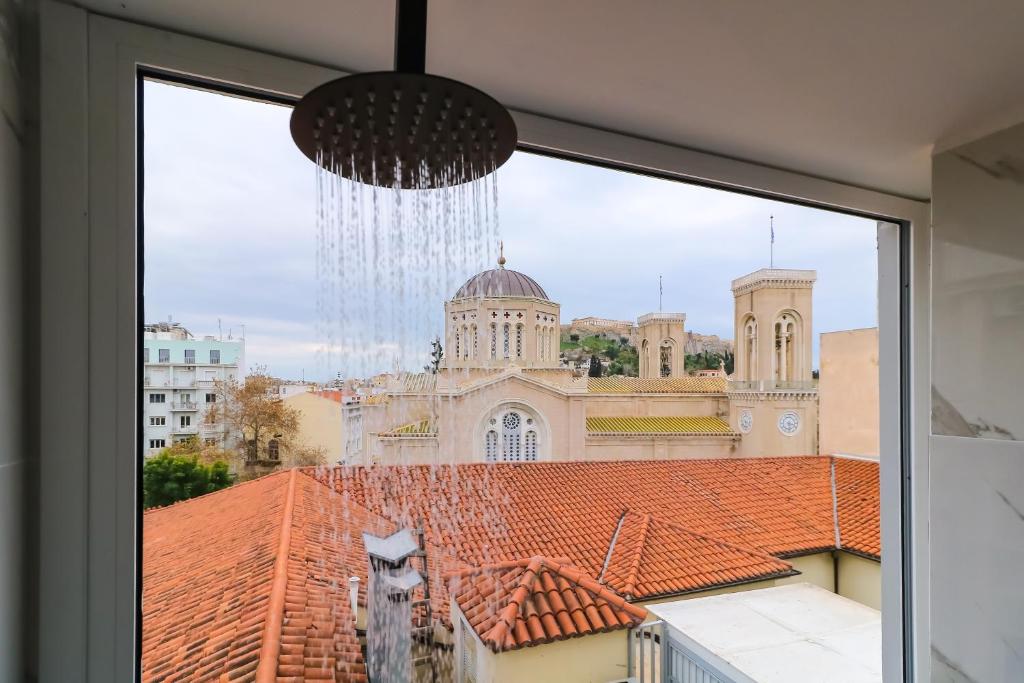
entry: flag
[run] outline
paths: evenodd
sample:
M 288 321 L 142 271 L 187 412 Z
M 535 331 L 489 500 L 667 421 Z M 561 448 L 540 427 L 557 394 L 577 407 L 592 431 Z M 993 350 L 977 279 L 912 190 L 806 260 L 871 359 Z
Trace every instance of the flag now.
M 773 216 L 771 216 L 770 219 L 770 227 L 771 239 L 771 243 L 774 244 L 774 231 L 773 220 Z

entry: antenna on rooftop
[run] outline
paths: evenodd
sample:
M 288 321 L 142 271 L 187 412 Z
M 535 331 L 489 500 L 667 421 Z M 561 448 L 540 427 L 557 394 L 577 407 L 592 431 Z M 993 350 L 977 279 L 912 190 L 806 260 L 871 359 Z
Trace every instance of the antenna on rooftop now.
M 774 243 L 775 239 L 774 230 L 773 219 L 774 219 L 773 215 L 770 215 L 770 268 L 774 268 Z

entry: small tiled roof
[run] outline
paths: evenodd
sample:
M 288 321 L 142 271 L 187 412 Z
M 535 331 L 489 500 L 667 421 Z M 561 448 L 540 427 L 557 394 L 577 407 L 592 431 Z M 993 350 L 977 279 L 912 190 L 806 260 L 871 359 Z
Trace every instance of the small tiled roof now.
M 363 403 L 366 405 L 384 405 L 390 403 L 390 396 L 384 392 L 379 394 L 374 394 L 367 397 Z
M 622 516 L 608 552 L 601 580 L 628 599 L 641 596 L 647 599 L 661 595 L 672 595 L 719 586 L 792 575 L 796 573 L 789 563 L 767 554 L 736 546 L 685 529 L 648 513 L 625 511 Z
M 733 435 L 734 433 L 727 422 L 716 416 L 692 416 L 648 417 L 586 417 L 587 432 L 591 434 L 663 434 L 686 435 Z
M 646 618 L 647 610 L 631 604 L 566 561 L 536 556 L 531 558 L 490 565 L 456 574 L 452 577 L 449 589 L 457 605 L 482 641 L 495 652 L 517 649 L 564 639 L 637 626 Z
M 877 558 L 881 555 L 880 538 L 880 520 L 879 467 L 877 462 L 839 457 L 834 459 L 836 482 L 836 497 L 841 547 L 845 549 Z
M 588 378 L 588 392 L 593 393 L 724 393 L 727 389 L 727 379 L 720 377 L 691 377 L 648 379 L 615 376 L 613 377 Z
M 379 436 L 386 437 L 428 437 L 437 435 L 437 430 L 435 422 L 429 418 L 423 418 L 423 419 L 408 423 L 384 432 L 379 433 Z

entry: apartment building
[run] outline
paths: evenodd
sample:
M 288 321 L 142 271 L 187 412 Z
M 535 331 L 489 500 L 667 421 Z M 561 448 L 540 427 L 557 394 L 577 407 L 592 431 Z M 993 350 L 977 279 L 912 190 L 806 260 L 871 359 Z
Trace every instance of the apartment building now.
M 181 324 L 168 321 L 145 326 L 143 339 L 144 387 L 143 405 L 144 455 L 149 457 L 177 441 L 195 437 L 208 444 L 228 447 L 226 426 L 221 423 L 207 423 L 207 413 L 210 405 L 217 401 L 216 382 L 232 379 L 242 380 L 244 373 L 244 340 L 234 339 L 223 340 L 213 336 L 196 337 Z

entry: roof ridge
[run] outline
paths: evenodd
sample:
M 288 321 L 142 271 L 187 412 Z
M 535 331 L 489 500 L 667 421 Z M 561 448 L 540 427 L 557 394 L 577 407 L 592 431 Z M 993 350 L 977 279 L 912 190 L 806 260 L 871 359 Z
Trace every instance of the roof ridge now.
M 281 476 L 290 471 L 297 468 L 293 467 L 273 472 L 248 480 L 229 485 L 229 486 L 189 498 L 176 501 L 167 505 L 150 507 L 143 510 L 143 516 L 155 512 L 167 510 L 176 506 L 188 503 L 209 497 L 227 491 L 236 491 L 241 487 L 267 481 L 273 477 Z
M 267 604 L 267 609 L 255 678 L 255 683 L 275 683 L 277 679 L 278 663 L 281 647 L 281 636 L 284 620 L 285 602 L 288 580 L 288 573 L 296 484 L 296 467 L 289 470 L 288 489 L 282 513 L 282 520 L 278 548 L 274 563 L 273 578 Z
M 530 589 L 542 565 L 543 559 L 539 556 L 533 556 L 529 561 L 510 595 L 508 602 L 497 616 L 496 623 L 486 634 L 496 647 L 503 643 L 513 625 L 525 599 L 529 595 Z
M 634 556 L 630 562 L 629 567 L 623 587 L 623 594 L 632 597 L 635 590 L 638 577 L 641 560 L 645 550 L 648 534 L 653 516 L 649 513 L 633 513 L 641 515 L 641 527 L 639 531 L 639 536 L 637 548 Z M 632 511 L 627 508 L 627 515 Z

